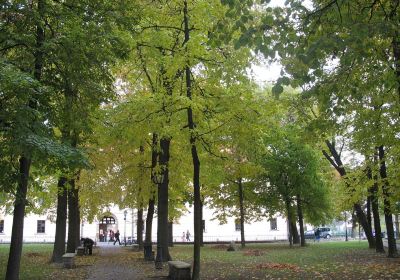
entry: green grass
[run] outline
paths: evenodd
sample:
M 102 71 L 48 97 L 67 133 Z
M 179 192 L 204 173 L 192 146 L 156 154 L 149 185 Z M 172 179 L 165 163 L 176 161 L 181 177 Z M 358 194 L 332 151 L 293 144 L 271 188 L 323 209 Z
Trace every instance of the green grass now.
M 353 242 L 332 242 L 310 243 L 306 248 L 295 247 L 291 248 L 286 244 L 248 244 L 245 249 L 240 249 L 240 244 L 237 251 L 229 252 L 222 245 L 206 245 L 201 252 L 201 272 L 203 280 L 229 279 L 233 280 L 238 279 L 343 279 L 400 279 L 400 259 L 388 259 L 385 254 L 376 254 L 373 250 L 369 250 L 366 242 L 351 241 Z M 83 258 L 79 269 L 69 270 L 62 269 L 48 263 L 52 250 L 52 244 L 34 245 L 28 244 L 23 246 L 23 253 L 21 265 L 20 279 L 83 279 L 89 267 L 100 260 L 97 250 L 92 258 Z M 143 253 L 134 253 L 126 247 L 121 254 L 113 257 L 113 261 L 118 265 L 129 265 L 136 266 L 138 271 L 144 271 L 147 276 L 155 275 L 154 263 L 142 261 Z M 193 249 L 192 245 L 177 245 L 169 249 L 173 260 L 181 260 L 192 263 Z M 0 279 L 4 279 L 7 262 L 9 245 L 0 245 Z M 165 268 L 162 273 L 168 273 Z
M 44 279 L 53 272 L 55 268 L 48 263 L 50 259 L 53 247 L 53 244 L 24 244 L 23 249 L 21 261 L 20 274 L 20 279 Z M 9 249 L 9 245 L 1 244 L 0 247 L 0 279 L 4 279 L 6 271 L 8 259 Z

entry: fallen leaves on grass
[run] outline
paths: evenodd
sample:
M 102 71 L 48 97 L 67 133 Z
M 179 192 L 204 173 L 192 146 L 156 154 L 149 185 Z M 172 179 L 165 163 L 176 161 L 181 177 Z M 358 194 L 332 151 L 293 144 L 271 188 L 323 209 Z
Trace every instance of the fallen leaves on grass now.
M 260 264 L 256 265 L 256 268 L 259 269 L 268 269 L 285 270 L 289 270 L 297 272 L 300 272 L 301 270 L 299 266 L 291 264 L 285 263 L 262 263 L 264 264 Z
M 210 248 L 220 250 L 224 250 L 228 249 L 229 246 L 228 246 L 224 244 L 220 244 L 213 246 Z
M 246 256 L 262 256 L 263 254 L 263 252 L 259 250 L 248 250 L 244 252 L 243 255 Z

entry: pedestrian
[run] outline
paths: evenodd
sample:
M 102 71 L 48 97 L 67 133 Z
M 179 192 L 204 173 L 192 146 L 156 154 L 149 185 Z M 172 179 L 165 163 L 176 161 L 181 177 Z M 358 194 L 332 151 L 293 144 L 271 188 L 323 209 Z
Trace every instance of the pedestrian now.
M 315 239 L 318 243 L 320 240 L 320 231 L 318 227 L 315 231 Z
M 190 242 L 190 238 L 191 234 L 190 234 L 189 230 L 187 230 L 186 235 L 186 241 L 189 242 Z
M 84 249 L 84 255 L 92 255 L 92 250 L 94 243 L 94 241 L 92 239 L 88 238 L 81 238 L 81 241 L 83 245 Z
M 185 232 L 183 232 L 182 235 L 182 242 L 185 242 Z
M 117 241 L 118 241 L 119 245 L 121 245 L 120 238 L 119 239 L 120 235 L 119 230 L 117 230 L 117 231 L 114 235 L 115 239 L 114 244 L 114 246 Z

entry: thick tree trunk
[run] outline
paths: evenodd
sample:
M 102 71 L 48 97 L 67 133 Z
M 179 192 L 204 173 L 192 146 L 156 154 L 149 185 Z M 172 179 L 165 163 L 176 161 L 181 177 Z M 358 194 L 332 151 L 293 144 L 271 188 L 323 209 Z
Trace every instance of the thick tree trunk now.
M 75 253 L 76 248 L 79 246 L 80 224 L 79 211 L 79 190 L 75 186 L 75 179 L 71 179 L 69 182 L 70 185 L 68 189 L 68 230 L 67 253 Z
M 292 247 L 293 243 L 293 236 L 291 218 L 291 212 L 290 201 L 287 199 L 285 199 L 285 203 L 287 215 L 287 219 L 288 233 L 288 239 L 290 247 Z
M 301 200 L 301 196 L 299 195 L 298 194 L 296 198 L 297 202 L 297 211 L 299 224 L 300 230 L 300 243 L 303 248 L 306 245 L 304 233 L 304 227 L 303 222 L 304 220 L 303 216 Z
M 201 225 L 202 223 L 201 227 L 200 240 L 200 246 L 203 247 L 204 247 L 204 242 L 203 237 L 205 228 L 205 224 L 203 224 L 203 200 L 201 200 L 200 215 Z
M 153 199 L 149 199 L 148 210 L 147 209 L 146 225 L 145 242 L 147 243 L 151 243 L 152 241 L 152 227 L 154 212 L 155 200 Z
M 190 105 L 187 110 L 187 114 L 188 126 L 190 134 L 190 138 L 189 140 L 191 147 L 191 151 L 193 166 L 193 177 L 194 199 L 194 248 L 193 263 L 192 280 L 200 280 L 200 270 L 201 230 L 201 202 L 200 179 L 200 160 L 198 154 L 196 145 L 195 126 L 193 115 L 192 107 Z M 183 16 L 184 14 L 184 29 L 185 37 L 184 44 L 187 44 L 190 38 L 189 20 L 188 11 L 187 1 L 185 0 L 184 3 Z M 186 97 L 190 100 L 192 100 L 192 86 L 191 73 L 189 65 L 186 65 L 185 69 Z
M 383 194 L 384 206 L 384 213 L 385 217 L 386 227 L 388 238 L 388 257 L 398 257 L 396 241 L 394 234 L 394 228 L 392 214 L 390 199 L 389 187 L 389 183 L 387 177 L 384 147 L 379 145 L 378 151 L 380 163 L 380 176 L 383 181 L 382 190 Z
M 152 227 L 154 214 L 155 206 L 155 195 L 152 191 L 151 197 L 149 200 L 146 221 L 146 227 L 145 242 L 148 243 L 152 243 Z M 158 137 L 156 133 L 153 133 L 152 138 L 151 169 L 151 179 L 154 184 L 157 185 L 154 170 L 157 164 L 158 157 L 159 155 L 157 151 L 158 149 Z
M 66 246 L 65 247 L 66 237 L 67 213 L 67 190 L 66 185 L 67 179 L 64 177 L 60 177 L 58 181 L 57 205 L 57 213 L 56 224 L 55 239 L 52 257 L 51 261 L 57 263 L 62 263 L 62 256 L 65 252 Z
M 19 280 L 19 275 L 20 263 L 22 251 L 24 221 L 26 201 L 26 197 L 28 185 L 29 174 L 31 162 L 29 158 L 22 156 L 19 160 L 19 178 L 14 206 L 13 222 L 10 248 L 6 275 L 5 280 Z
M 164 137 L 160 140 L 160 145 L 159 164 L 161 168 L 161 175 L 162 181 L 158 185 L 158 202 L 157 213 L 158 217 L 157 240 L 157 253 L 156 262 L 166 262 L 172 259 L 171 258 L 169 253 L 168 242 L 168 199 L 169 177 L 169 167 L 168 167 L 170 155 L 170 138 Z
M 353 208 L 356 213 L 357 218 L 363 229 L 368 240 L 369 248 L 375 248 L 375 240 L 372 234 L 371 226 L 368 222 L 367 218 L 360 204 L 361 203 L 354 203 Z M 332 143 L 326 140 L 325 142 L 333 158 L 333 160 L 325 150 L 323 153 L 326 158 L 342 177 L 346 177 L 346 171 L 342 162 L 340 156 L 335 147 Z M 346 186 L 350 187 L 346 181 Z
M 368 224 L 372 227 L 372 223 L 371 208 L 371 195 L 368 195 L 367 197 L 367 201 L 366 208 L 367 212 L 366 215 Z
M 245 246 L 245 242 L 244 223 L 245 218 L 244 207 L 244 201 L 243 188 L 242 179 L 241 177 L 238 181 L 239 200 L 240 217 L 241 233 L 241 247 L 244 248 Z
M 357 217 L 355 213 L 354 212 L 353 210 L 352 217 L 352 227 L 351 236 L 352 238 L 356 238 L 357 222 Z
M 143 208 L 139 208 L 137 212 L 137 242 L 139 246 L 139 250 L 143 250 L 143 224 L 144 226 L 143 217 Z
M 290 219 L 290 223 L 291 229 L 293 240 L 293 244 L 300 244 L 300 239 L 296 224 L 296 220 L 293 214 L 293 218 Z
M 373 178 L 374 182 L 373 186 L 369 189 L 371 205 L 374 224 L 375 235 L 376 251 L 376 252 L 381 253 L 385 253 L 382 239 L 379 210 L 378 197 L 377 193 L 378 191 L 378 177 L 376 173 L 373 177 L 372 172 L 372 170 L 369 168 L 367 173 L 368 179 L 372 180 Z M 376 155 L 375 158 L 375 163 L 377 160 Z
M 16 193 L 16 196 L 14 204 L 14 209 L 12 231 L 9 255 L 5 280 L 18 280 L 19 276 L 20 264 L 22 251 L 23 235 L 26 199 L 31 162 L 30 156 L 26 155 L 22 155 L 19 159 L 19 176 Z M 42 24 L 38 22 L 36 25 L 36 49 L 34 55 L 34 72 L 33 74 L 35 79 L 40 82 L 42 77 L 43 63 L 43 53 L 42 49 L 45 39 L 45 33 L 43 29 Z M 37 0 L 37 11 L 40 16 L 39 21 L 42 21 L 45 11 L 45 0 Z M 28 106 L 34 109 L 37 105 L 33 98 L 30 98 Z

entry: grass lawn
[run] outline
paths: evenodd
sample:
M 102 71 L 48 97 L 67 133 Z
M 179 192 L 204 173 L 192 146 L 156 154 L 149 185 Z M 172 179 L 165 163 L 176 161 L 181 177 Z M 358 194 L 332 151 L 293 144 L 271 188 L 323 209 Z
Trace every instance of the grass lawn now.
M 249 244 L 246 248 L 231 252 L 226 251 L 227 245 L 206 245 L 201 252 L 202 262 L 201 271 L 202 279 L 302 279 L 400 279 L 400 259 L 389 259 L 383 254 L 377 254 L 372 250 L 368 250 L 366 242 L 352 241 L 354 242 L 329 242 L 313 243 L 304 248 L 297 247 L 289 248 L 287 244 Z M 21 267 L 21 280 L 28 279 L 86 279 L 89 267 L 100 260 L 98 249 L 94 251 L 94 257 L 81 257 L 77 259 L 78 268 L 70 271 L 48 263 L 51 255 L 52 245 L 24 245 Z M 157 272 L 154 268 L 154 263 L 143 261 L 143 252 L 133 252 L 126 247 L 121 249 L 121 253 L 109 260 L 121 266 L 132 265 L 147 275 L 146 279 L 157 279 L 157 276 L 168 274 L 167 268 Z M 177 245 L 169 249 L 173 260 L 180 260 L 191 262 L 192 256 L 192 245 Z M 8 252 L 8 245 L 0 245 L 0 279 L 4 279 L 7 262 Z

